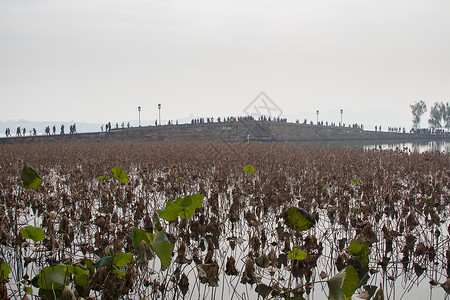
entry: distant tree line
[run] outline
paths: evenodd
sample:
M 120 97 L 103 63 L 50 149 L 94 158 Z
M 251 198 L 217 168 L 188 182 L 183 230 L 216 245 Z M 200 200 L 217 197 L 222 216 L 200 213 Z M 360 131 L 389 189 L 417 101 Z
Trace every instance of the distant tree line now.
M 429 127 L 433 129 L 434 131 L 439 129 L 446 128 L 448 132 L 450 129 L 450 107 L 449 102 L 445 103 L 441 102 L 435 102 L 433 106 L 431 107 L 428 121 Z M 422 116 L 427 110 L 427 106 L 425 102 L 421 100 L 422 101 L 417 101 L 413 104 L 410 107 L 412 111 L 413 119 L 413 125 L 414 129 L 419 129 L 420 123 Z

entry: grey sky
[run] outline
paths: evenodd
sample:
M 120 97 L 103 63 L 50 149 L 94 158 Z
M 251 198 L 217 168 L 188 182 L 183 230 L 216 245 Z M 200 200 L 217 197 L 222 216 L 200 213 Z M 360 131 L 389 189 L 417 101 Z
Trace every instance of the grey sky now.
M 162 103 L 163 119 L 178 119 L 189 115 L 210 116 L 242 115 L 245 107 L 262 91 L 269 95 L 289 118 L 316 120 L 316 109 L 321 112 L 320 119 L 338 122 L 340 108 L 344 108 L 345 121 L 388 126 L 412 126 L 409 104 L 422 99 L 430 106 L 436 101 L 450 102 L 450 0 L 419 1 L 415 0 L 336 0 L 218 1 L 214 0 L 194 1 L 80 0 L 74 1 L 0 0 L 0 78 L 1 120 L 13 119 L 112 122 L 137 119 L 137 106 L 142 106 L 141 119 L 154 121 L 157 117 L 157 104 Z M 426 126 L 427 112 L 421 125 Z

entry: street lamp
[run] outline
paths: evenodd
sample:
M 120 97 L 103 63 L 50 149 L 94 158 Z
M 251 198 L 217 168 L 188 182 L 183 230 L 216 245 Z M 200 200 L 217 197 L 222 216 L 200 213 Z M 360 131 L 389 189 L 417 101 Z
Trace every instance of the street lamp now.
M 343 113 L 343 109 L 340 109 L 341 119 L 340 125 L 343 126 L 342 117 Z
M 138 105 L 139 119 L 139 127 L 141 127 L 140 116 L 141 107 L 139 106 Z
M 161 125 L 161 113 L 160 115 L 161 108 L 161 104 L 158 104 L 159 114 L 159 125 Z
M 318 122 L 319 118 L 319 110 L 316 111 L 317 117 L 317 125 L 319 125 L 319 120 Z

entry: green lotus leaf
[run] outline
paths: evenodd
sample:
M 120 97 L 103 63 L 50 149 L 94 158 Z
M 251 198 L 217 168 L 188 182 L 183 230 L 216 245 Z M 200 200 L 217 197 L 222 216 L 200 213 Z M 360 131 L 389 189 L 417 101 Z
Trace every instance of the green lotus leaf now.
M 243 167 L 243 171 L 247 174 L 253 173 L 257 171 L 256 170 L 254 166 L 249 164 L 249 165 Z
M 28 226 L 20 229 L 21 234 L 24 239 L 31 239 L 35 242 L 37 242 L 43 240 L 45 237 L 43 230 L 39 227 L 34 227 L 30 225 Z
M 121 167 L 116 166 L 112 168 L 113 176 L 113 178 L 117 180 L 122 183 L 127 183 L 129 180 L 125 171 L 120 168 Z
M 128 264 L 132 261 L 132 253 L 116 253 L 114 256 L 113 261 L 113 265 L 117 267 L 121 267 Z
M 44 267 L 39 274 L 34 277 L 32 281 L 33 286 L 45 290 L 54 290 L 58 291 L 63 290 L 65 285 L 69 284 L 70 278 L 67 266 L 57 265 L 53 267 Z
M 285 224 L 292 229 L 296 231 L 304 231 L 309 229 L 315 225 L 315 221 L 313 217 L 305 210 L 301 208 L 294 207 L 290 207 L 289 209 L 285 211 L 284 216 Z
M 102 181 L 106 181 L 104 180 L 110 179 L 110 176 L 104 175 L 106 176 L 101 176 L 97 177 L 97 180 L 101 182 Z
M 157 231 L 155 235 L 152 243 L 151 248 L 161 261 L 161 265 L 164 269 L 165 268 L 170 265 L 171 261 L 171 254 L 174 247 L 174 245 L 170 243 L 165 233 L 161 232 L 162 231 Z
M 368 246 L 364 241 L 360 240 L 352 240 L 350 243 L 348 250 L 349 253 L 356 258 L 356 259 L 363 267 L 367 267 L 369 263 L 369 256 L 371 252 Z
M 288 257 L 292 260 L 303 260 L 307 257 L 307 253 L 306 253 L 301 250 L 297 248 L 293 248 L 293 250 L 288 253 Z
M 184 219 L 189 219 L 194 213 L 196 209 L 201 207 L 203 202 L 203 196 L 199 194 L 195 194 L 193 195 L 189 195 L 182 198 L 179 198 L 175 201 L 166 203 L 166 208 L 163 210 L 156 210 L 161 218 L 167 221 L 173 221 L 179 216 Z
M 9 274 L 11 273 L 11 269 L 8 263 L 3 263 L 0 267 L 0 282 L 2 282 L 6 279 L 7 279 Z
M 97 269 L 103 266 L 107 266 L 112 264 L 113 260 L 113 256 L 106 256 L 96 261 L 95 265 Z
M 348 266 L 337 274 L 328 280 L 328 285 L 330 293 L 329 300 L 346 300 L 351 299 L 351 297 L 354 293 L 359 283 L 359 277 L 357 272 L 353 266 Z
M 26 190 L 31 188 L 36 189 L 42 184 L 42 180 L 35 169 L 29 164 L 25 162 L 21 173 L 21 179 Z

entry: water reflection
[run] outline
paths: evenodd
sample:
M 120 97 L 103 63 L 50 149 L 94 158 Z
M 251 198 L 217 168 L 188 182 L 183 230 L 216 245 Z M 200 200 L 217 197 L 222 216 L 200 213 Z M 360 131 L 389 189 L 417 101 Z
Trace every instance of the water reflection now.
M 397 149 L 406 151 L 410 151 L 416 153 L 420 153 L 429 152 L 434 153 L 439 152 L 448 154 L 450 150 L 450 143 L 447 141 L 428 141 L 426 142 L 420 142 L 392 143 L 385 143 L 365 145 L 364 148 L 369 149 L 391 150 L 395 150 Z
M 288 145 L 311 146 L 340 147 L 352 148 L 355 147 L 361 147 L 365 149 L 396 150 L 409 151 L 415 153 L 420 153 L 429 152 L 434 153 L 438 152 L 450 154 L 450 140 L 422 141 L 410 141 L 400 142 L 396 141 L 376 140 L 369 141 L 365 140 L 340 140 L 338 141 L 303 141 L 287 142 Z

